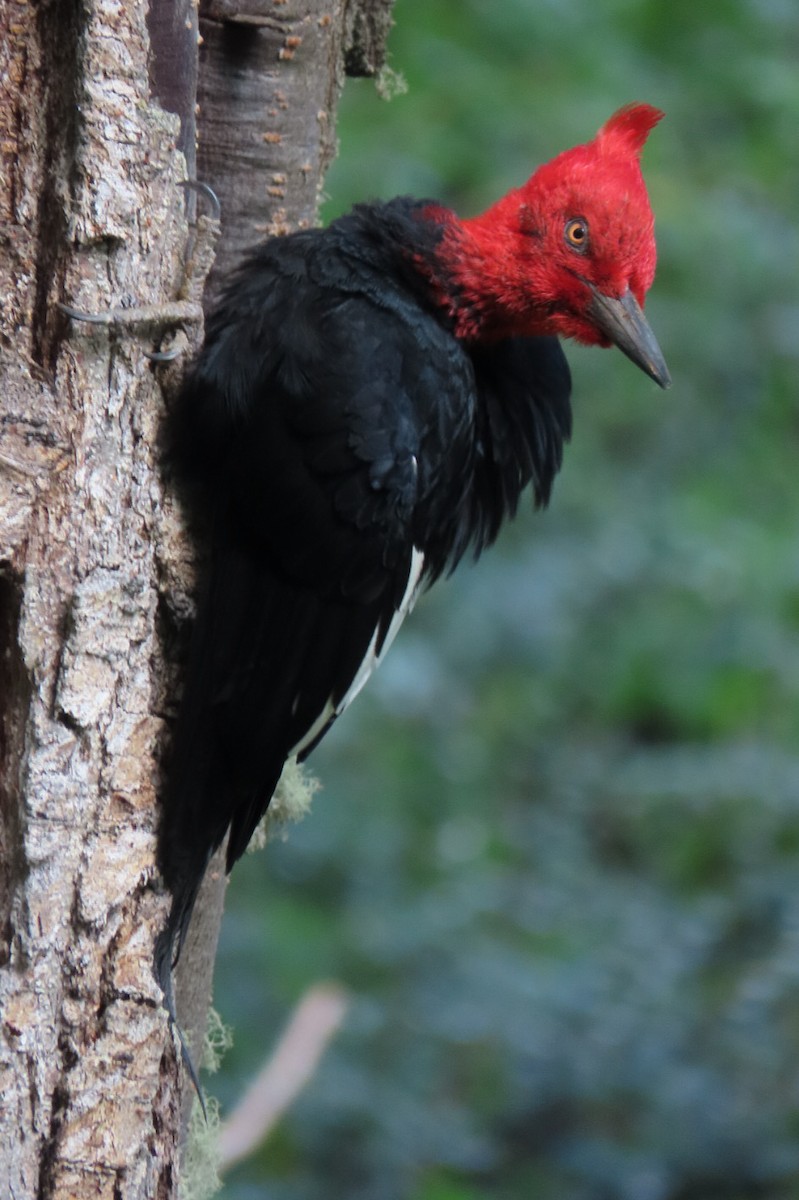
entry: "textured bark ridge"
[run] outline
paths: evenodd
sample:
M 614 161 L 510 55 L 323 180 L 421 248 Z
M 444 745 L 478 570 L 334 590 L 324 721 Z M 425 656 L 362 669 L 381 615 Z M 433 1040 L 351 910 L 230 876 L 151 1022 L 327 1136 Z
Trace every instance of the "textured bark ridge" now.
M 0 1158 L 0 1195 L 40 1198 L 168 1195 L 174 1155 L 174 1053 L 150 967 L 152 939 L 167 903 L 153 885 L 153 834 L 161 718 L 153 703 L 161 667 L 156 629 L 159 571 L 156 534 L 166 520 L 155 459 L 161 394 L 138 337 L 70 325 L 55 305 L 61 299 L 93 312 L 168 298 L 176 292 L 186 231 L 178 183 L 184 168 L 175 149 L 176 121 L 149 103 L 144 7 L 98 2 L 6 5 L 3 14 L 4 77 L 14 85 L 2 98 L 3 138 L 0 351 L 0 677 L 0 792 L 3 826 L 0 1004 L 0 1087 L 3 1154 Z
M 167 903 L 154 886 L 153 837 L 161 717 L 153 703 L 162 669 L 156 626 L 159 576 L 158 531 L 168 521 L 156 467 L 160 391 L 139 337 L 69 324 L 55 305 L 61 299 L 93 312 L 170 298 L 177 290 L 186 231 L 178 182 L 185 167 L 175 147 L 176 121 L 149 103 L 144 7 L 99 2 L 5 6 L 2 51 L 14 90 L 2 97 L 3 144 L 0 351 L 0 617 L 2 700 L 0 775 L 3 827 L 0 1005 L 1 1194 L 18 1197 L 167 1195 L 173 1174 L 175 1113 L 174 1054 L 150 966 L 152 940 Z
M 185 128 L 151 98 L 151 61 L 145 0 L 7 0 L 0 8 L 0 595 L 0 1180 L 0 1195 L 24 1199 L 167 1197 L 176 1195 L 180 1068 L 151 967 L 153 944 L 168 908 L 154 866 L 159 761 L 168 711 L 174 707 L 174 631 L 186 610 L 192 555 L 157 467 L 163 369 L 144 357 L 159 328 L 71 324 L 57 306 L 59 300 L 93 313 L 174 300 L 180 293 L 188 235 L 179 181 L 186 175 L 178 139 L 191 152 L 185 95 L 181 101 Z M 321 173 L 333 151 L 332 114 L 343 62 L 379 64 L 377 26 L 387 24 L 388 1 L 271 0 L 253 20 L 219 11 L 203 20 L 207 57 L 217 39 L 236 48 L 232 60 L 205 68 L 212 84 L 249 107 L 246 118 L 217 107 L 219 167 L 205 169 L 238 229 L 237 202 L 223 182 L 229 170 L 234 191 L 249 181 L 248 236 L 313 220 Z M 239 120 L 252 140 L 237 154 L 223 149 Z M 263 56 L 253 70 L 252 45 Z

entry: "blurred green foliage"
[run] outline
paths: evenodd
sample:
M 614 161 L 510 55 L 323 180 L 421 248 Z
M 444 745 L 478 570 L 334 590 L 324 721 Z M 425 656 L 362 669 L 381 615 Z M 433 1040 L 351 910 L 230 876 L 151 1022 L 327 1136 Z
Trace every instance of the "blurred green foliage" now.
M 328 177 L 328 219 L 356 200 L 405 192 L 438 197 L 466 214 L 479 210 L 555 152 L 585 139 L 623 102 L 643 99 L 667 110 L 644 153 L 645 172 L 658 219 L 660 270 L 647 308 L 675 381 L 665 396 L 618 353 L 568 348 L 574 375 L 575 435 L 549 512 L 523 515 L 475 570 L 462 569 L 421 603 L 379 674 L 313 760 L 325 788 L 290 839 L 246 860 L 234 874 L 217 974 L 217 1001 L 237 1040 L 214 1087 L 228 1105 L 239 1093 L 304 988 L 323 976 L 340 979 L 354 994 L 350 1019 L 307 1091 L 258 1157 L 231 1175 L 225 1194 L 235 1200 L 477 1200 L 738 1200 L 799 1197 L 799 413 L 798 394 L 799 13 L 793 0 L 721 0 L 716 4 L 570 0 L 397 0 L 391 62 L 410 90 L 386 105 L 370 83 L 349 82 L 340 118 L 341 156 Z

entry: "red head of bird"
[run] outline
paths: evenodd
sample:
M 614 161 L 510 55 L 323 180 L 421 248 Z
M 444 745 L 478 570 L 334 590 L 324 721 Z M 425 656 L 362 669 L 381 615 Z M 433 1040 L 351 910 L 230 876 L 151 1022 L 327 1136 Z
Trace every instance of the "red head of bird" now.
M 648 134 L 664 114 L 650 105 L 636 104 L 619 109 L 603 126 L 592 141 L 565 151 L 537 169 L 523 186 L 508 193 L 479 217 L 449 224 L 440 253 L 455 287 L 444 287 L 459 336 L 477 338 L 557 334 L 600 346 L 616 345 L 663 387 L 670 382 L 665 362 L 642 312 L 646 293 L 653 282 L 656 259 L 653 216 L 640 166 L 640 155 Z

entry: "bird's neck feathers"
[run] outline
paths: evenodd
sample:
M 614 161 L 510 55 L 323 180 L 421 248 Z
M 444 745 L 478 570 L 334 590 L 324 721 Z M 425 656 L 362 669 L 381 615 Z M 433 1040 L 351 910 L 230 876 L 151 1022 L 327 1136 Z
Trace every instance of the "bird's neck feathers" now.
M 518 193 L 514 191 L 506 195 L 480 216 L 470 219 L 460 219 L 454 212 L 430 208 L 425 215 L 440 223 L 444 230 L 434 263 L 426 265 L 436 300 L 452 319 L 455 335 L 466 340 L 489 341 L 516 335 L 532 335 L 548 332 L 540 318 L 545 315 L 530 307 L 530 294 L 535 291 L 535 260 L 528 255 L 523 268 L 520 259 L 519 234 L 508 217 L 519 204 Z

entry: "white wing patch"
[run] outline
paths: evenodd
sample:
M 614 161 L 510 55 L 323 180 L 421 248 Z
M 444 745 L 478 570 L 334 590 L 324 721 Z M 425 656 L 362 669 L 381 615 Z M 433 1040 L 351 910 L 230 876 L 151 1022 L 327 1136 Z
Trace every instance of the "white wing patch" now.
M 413 547 L 410 570 L 405 592 L 388 628 L 379 652 L 377 650 L 378 632 L 376 628 L 366 653 L 346 693 L 336 705 L 330 700 L 308 730 L 289 753 L 289 757 L 298 756 L 315 741 L 329 723 L 338 717 L 362 689 L 374 670 L 380 665 L 405 618 L 412 609 L 420 592 L 420 583 L 425 561 L 423 552 Z

